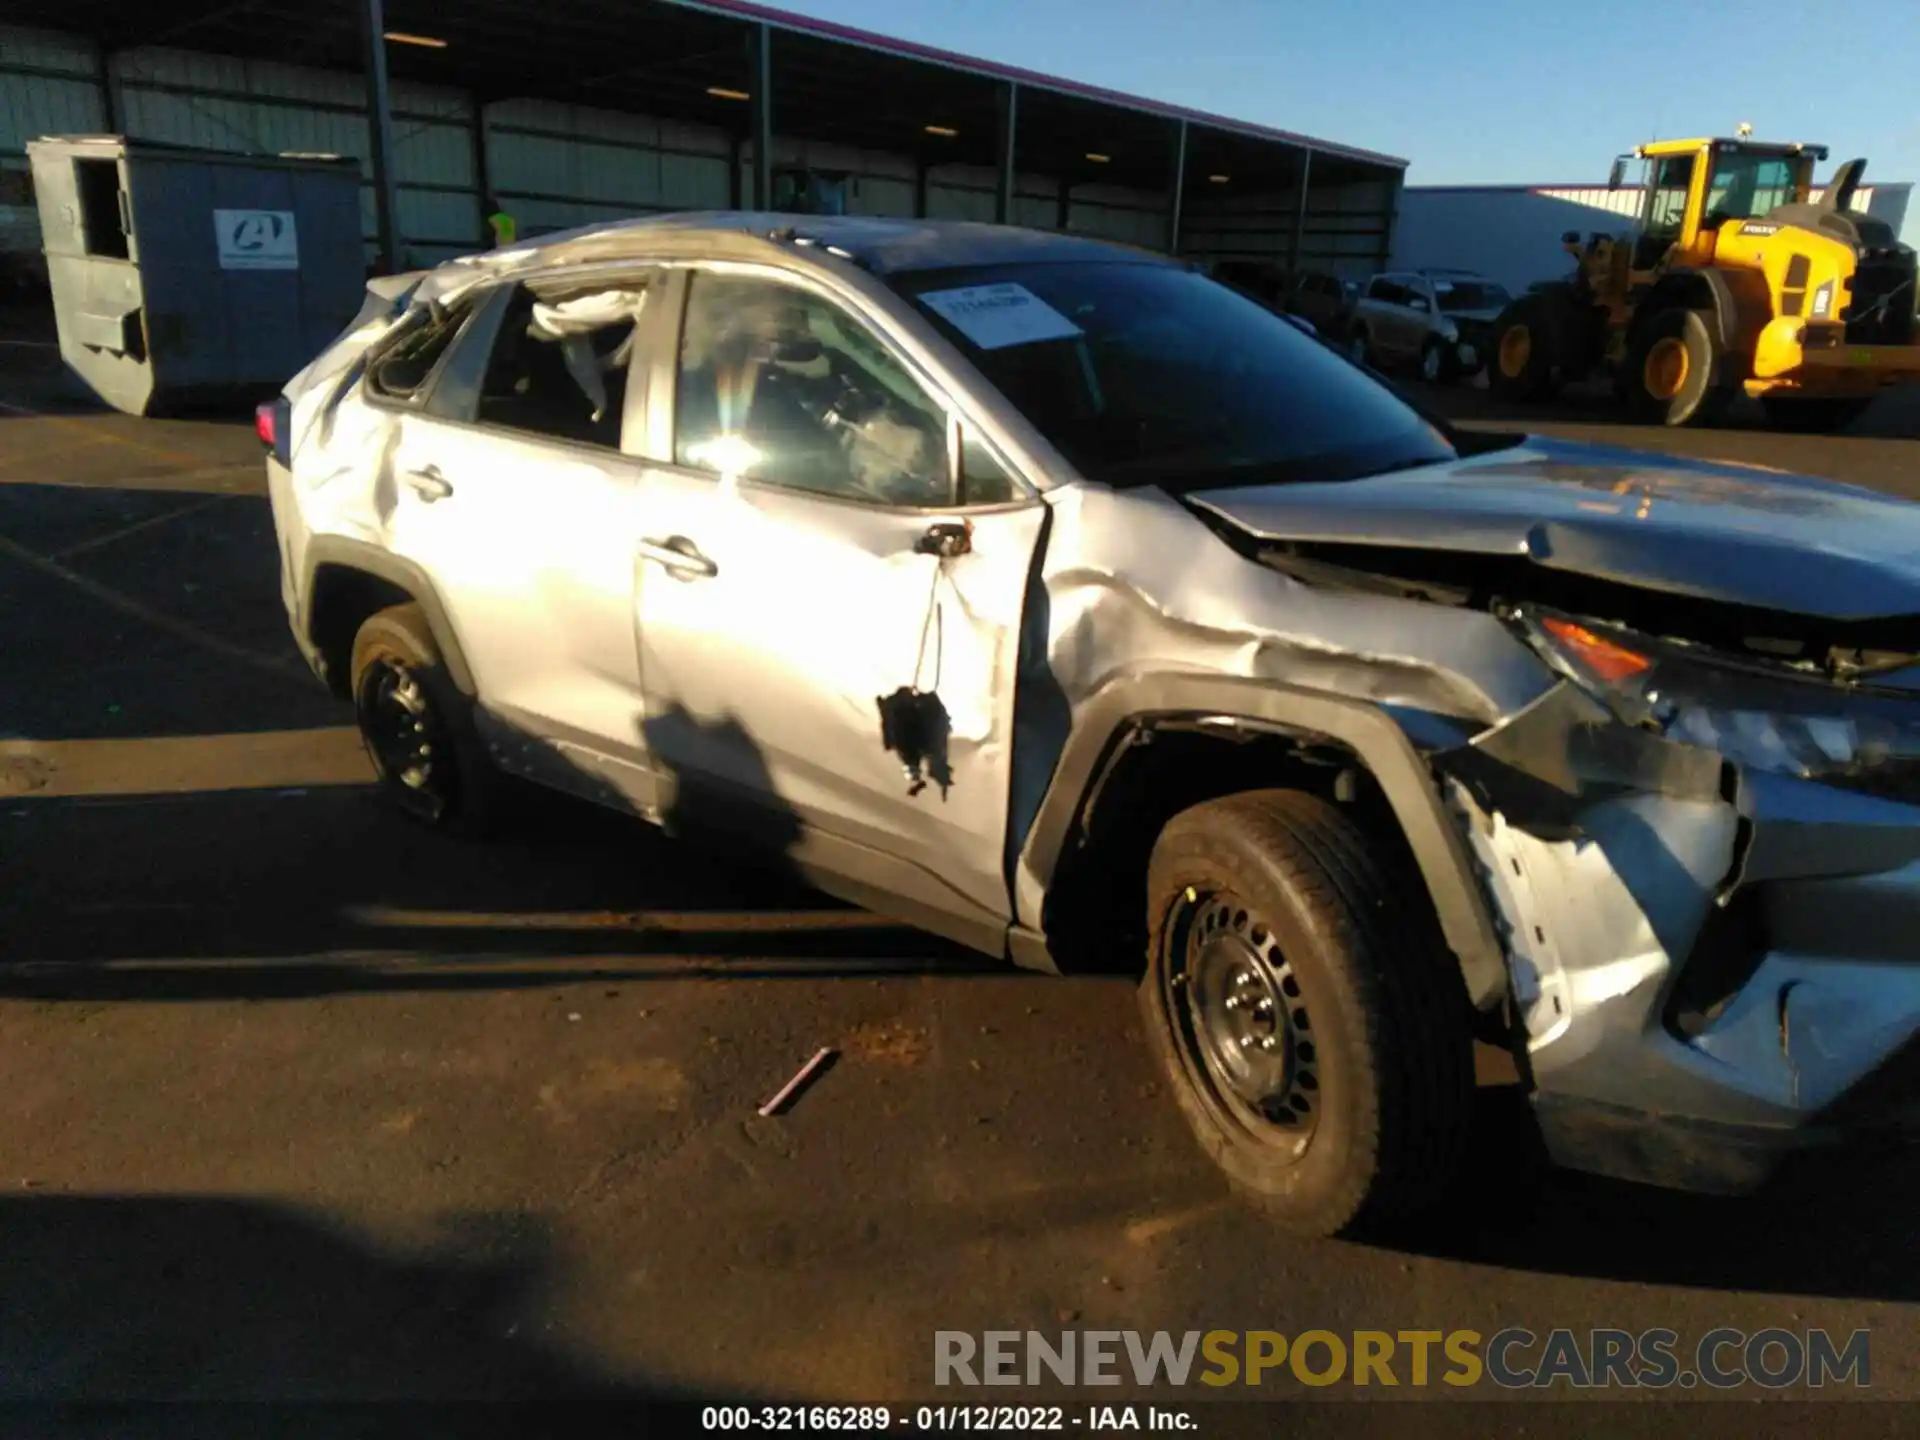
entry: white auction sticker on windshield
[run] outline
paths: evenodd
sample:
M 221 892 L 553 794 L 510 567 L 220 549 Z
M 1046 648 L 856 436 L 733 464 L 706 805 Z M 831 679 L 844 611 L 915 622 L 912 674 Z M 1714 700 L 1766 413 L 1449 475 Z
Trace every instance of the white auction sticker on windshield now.
M 991 350 L 1080 336 L 1083 332 L 1066 317 L 1019 284 L 1010 282 L 920 294 L 918 298 L 982 349 Z

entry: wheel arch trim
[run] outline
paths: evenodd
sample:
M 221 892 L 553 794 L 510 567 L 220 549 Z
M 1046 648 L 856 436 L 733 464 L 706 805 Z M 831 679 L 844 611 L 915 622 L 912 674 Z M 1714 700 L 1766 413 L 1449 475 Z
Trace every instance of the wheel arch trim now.
M 1396 719 L 1375 705 L 1268 681 L 1229 676 L 1135 672 L 1114 677 L 1078 705 L 1075 721 L 1017 861 L 1016 886 L 1029 932 L 1041 929 L 1041 904 L 1093 802 L 1114 755 L 1133 731 L 1176 716 L 1230 717 L 1273 731 L 1334 742 L 1352 753 L 1381 788 L 1421 872 L 1444 937 L 1457 960 L 1475 1008 L 1488 1010 L 1508 993 L 1505 953 L 1487 906 L 1467 843 L 1445 806 L 1428 766 Z
M 329 567 L 361 572 L 389 583 L 408 593 L 424 612 L 448 674 L 462 694 L 472 698 L 478 691 L 455 629 L 438 590 L 427 572 L 415 563 L 369 543 L 345 536 L 315 536 L 307 546 L 300 596 L 301 628 L 310 644 L 313 640 L 314 604 L 321 572 Z

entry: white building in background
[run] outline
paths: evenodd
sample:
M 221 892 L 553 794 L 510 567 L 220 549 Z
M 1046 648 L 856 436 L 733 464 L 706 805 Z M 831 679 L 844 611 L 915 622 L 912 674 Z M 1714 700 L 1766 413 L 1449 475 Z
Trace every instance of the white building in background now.
M 1481 272 L 1518 294 L 1537 282 L 1564 278 L 1572 268 L 1559 239 L 1570 230 L 1615 232 L 1628 226 L 1641 209 L 1641 187 L 1514 185 L 1508 186 L 1410 186 L 1402 190 L 1392 249 L 1393 269 L 1458 268 Z M 1860 187 L 1852 206 L 1888 222 L 1898 234 L 1904 222 L 1912 184 L 1902 182 Z

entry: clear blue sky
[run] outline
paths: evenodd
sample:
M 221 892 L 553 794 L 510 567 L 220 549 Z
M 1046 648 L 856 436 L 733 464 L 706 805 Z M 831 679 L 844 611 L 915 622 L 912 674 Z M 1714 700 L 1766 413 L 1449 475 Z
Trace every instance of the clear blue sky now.
M 1559 0 L 1129 0 L 770 0 L 791 11 L 1408 158 L 1410 184 L 1603 182 L 1613 155 L 1644 139 L 1730 133 L 1745 120 L 1760 138 L 1826 142 L 1834 163 L 1860 154 L 1869 157 L 1867 180 L 1920 182 L 1920 0 L 1609 0 L 1595 7 Z M 1909 209 L 1906 239 L 1920 235 L 1919 197 Z

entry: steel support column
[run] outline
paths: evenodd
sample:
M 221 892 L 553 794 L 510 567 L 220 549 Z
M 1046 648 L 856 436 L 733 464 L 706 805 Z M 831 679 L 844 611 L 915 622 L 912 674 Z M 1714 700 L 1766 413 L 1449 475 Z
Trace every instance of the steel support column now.
M 1393 235 L 1397 224 L 1398 210 L 1404 182 L 1404 173 L 1399 173 L 1389 183 L 1384 227 L 1378 254 L 1377 270 L 1386 270 L 1391 264 Z
M 104 134 L 122 134 L 123 115 L 119 85 L 114 73 L 113 55 L 103 43 L 95 48 L 96 78 L 101 101 Z
M 1169 210 L 1167 250 L 1169 254 L 1178 256 L 1185 184 L 1189 129 L 1187 120 L 1183 118 L 1178 121 L 1174 172 Z
M 1304 234 L 1313 156 L 1311 150 L 1305 150 L 1303 156 L 1295 220 L 1289 251 L 1289 271 L 1298 271 L 1304 244 Z
M 492 204 L 496 201 L 491 180 L 490 147 L 488 132 L 488 102 L 476 92 L 470 96 L 474 117 L 472 132 L 472 159 L 479 224 L 478 231 L 481 246 L 485 248 L 492 243 L 492 231 L 489 222 Z
M 753 155 L 752 198 L 754 208 L 762 212 L 771 208 L 773 191 L 772 176 L 773 97 L 771 91 L 771 27 L 764 23 L 755 23 L 750 36 L 751 70 L 751 139 Z
M 394 169 L 394 140 L 387 65 L 383 0 L 362 0 L 361 17 L 364 31 L 367 114 L 376 205 L 377 267 L 380 272 L 390 274 L 398 272 L 401 260 L 397 229 L 397 198 Z
M 1071 194 L 1073 187 L 1072 181 L 1064 177 L 1059 180 L 1056 195 L 1056 215 L 1055 228 L 1064 233 L 1069 229 L 1071 218 Z
M 914 189 L 914 218 L 925 219 L 929 217 L 929 183 L 931 166 L 925 158 L 921 158 L 916 161 Z
M 995 205 L 995 221 L 1003 225 L 1012 223 L 1015 191 L 1018 108 L 1018 85 L 1009 81 L 1002 88 L 997 141 L 998 172 Z

